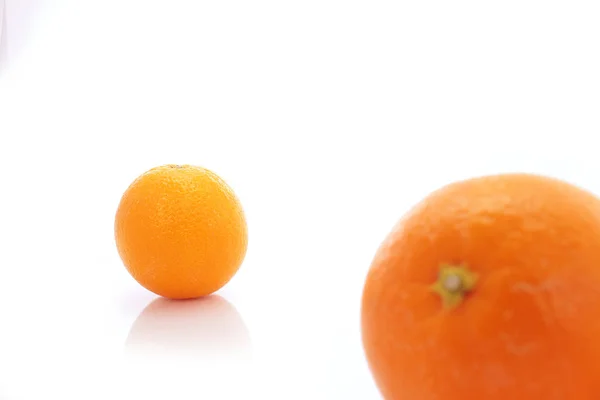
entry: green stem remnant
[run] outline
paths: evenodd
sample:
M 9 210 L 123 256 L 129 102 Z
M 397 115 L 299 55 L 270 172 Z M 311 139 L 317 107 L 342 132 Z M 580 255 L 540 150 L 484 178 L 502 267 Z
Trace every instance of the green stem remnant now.
M 437 282 L 432 286 L 432 290 L 439 295 L 445 308 L 454 308 L 461 304 L 464 298 L 468 292 L 472 291 L 477 281 L 477 275 L 464 266 L 458 266 L 446 264 L 442 264 Z

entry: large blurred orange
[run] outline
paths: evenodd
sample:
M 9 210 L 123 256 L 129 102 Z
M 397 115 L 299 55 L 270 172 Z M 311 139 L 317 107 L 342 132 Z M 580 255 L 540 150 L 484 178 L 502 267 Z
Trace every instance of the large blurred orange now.
M 128 271 L 145 288 L 164 297 L 176 299 L 196 298 L 210 294 L 221 288 L 234 276 L 244 259 L 247 247 L 247 228 L 243 210 L 238 199 L 230 187 L 216 174 L 204 168 L 186 165 L 167 165 L 152 169 L 139 177 L 132 183 L 123 195 L 116 214 L 115 235 L 118 251 Z
M 362 336 L 367 359 L 375 380 L 385 400 L 531 400 L 538 399 L 577 400 L 600 399 L 600 201 L 592 194 L 559 180 L 528 174 L 508 174 L 483 177 L 453 183 L 431 194 L 404 216 L 378 250 L 365 283 L 362 304 Z

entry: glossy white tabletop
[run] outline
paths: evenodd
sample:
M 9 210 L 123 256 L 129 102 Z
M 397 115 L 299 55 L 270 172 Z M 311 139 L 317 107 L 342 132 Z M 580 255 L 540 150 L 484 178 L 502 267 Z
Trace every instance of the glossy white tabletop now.
M 111 0 L 7 0 L 3 42 L 8 53 L 0 75 L 0 400 L 79 399 L 230 399 L 319 400 L 380 399 L 362 353 L 359 322 L 361 286 L 374 252 L 396 220 L 428 192 L 455 179 L 504 171 L 540 172 L 566 179 L 600 193 L 598 146 L 600 94 L 600 14 L 597 2 L 483 1 L 425 2 L 313 0 L 294 2 L 264 0 L 211 2 Z M 215 298 L 178 305 L 159 299 L 139 286 L 125 271 L 113 245 L 113 216 L 123 190 L 142 171 L 162 163 L 193 163 L 216 170 L 235 189 L 247 213 L 250 239 L 247 257 L 238 275 Z

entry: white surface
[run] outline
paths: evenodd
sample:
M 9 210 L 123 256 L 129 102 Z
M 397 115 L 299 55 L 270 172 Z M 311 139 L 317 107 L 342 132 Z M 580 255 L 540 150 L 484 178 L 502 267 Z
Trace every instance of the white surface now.
M 5 38 L 6 34 L 5 32 L 6 28 L 5 21 L 5 4 L 4 0 L 0 0 L 0 73 L 6 61 L 6 49 Z
M 362 355 L 359 327 L 359 304 L 364 274 L 380 241 L 409 206 L 443 183 L 473 175 L 516 170 L 545 173 L 575 182 L 599 193 L 597 145 L 600 98 L 600 4 L 595 1 L 418 1 L 229 1 L 209 2 L 108 0 L 97 2 L 57 0 L 40 6 L 27 35 L 0 77 L 0 316 L 0 398 L 5 399 L 315 399 L 379 399 Z M 250 231 L 249 251 L 242 269 L 216 300 L 166 312 L 143 310 L 156 298 L 137 285 L 123 269 L 113 242 L 113 218 L 121 193 L 138 174 L 153 166 L 168 163 L 197 163 L 215 170 L 231 184 L 245 205 Z M 156 348 L 146 340 L 154 335 Z
M 33 31 L 38 23 L 37 18 L 40 14 L 48 16 L 48 12 L 56 2 L 52 0 L 0 0 L 0 41 L 0 74 L 8 63 L 18 60 L 22 52 L 28 48 Z M 4 18 L 1 17 L 4 11 Z

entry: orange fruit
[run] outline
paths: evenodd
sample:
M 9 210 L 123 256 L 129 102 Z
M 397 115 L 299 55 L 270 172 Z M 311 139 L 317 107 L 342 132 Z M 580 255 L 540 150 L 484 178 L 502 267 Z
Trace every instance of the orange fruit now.
M 161 296 L 174 299 L 185 299 L 201 297 L 215 292 L 225 285 L 237 272 L 245 256 L 247 247 L 247 227 L 243 210 L 238 199 L 230 187 L 216 174 L 201 167 L 185 165 L 167 165 L 151 169 L 136 179 L 125 192 L 120 202 L 115 219 L 115 236 L 118 252 L 125 266 L 134 279 L 147 289 Z
M 450 184 L 429 195 L 400 220 L 376 253 L 364 285 L 361 312 L 363 345 L 372 376 L 386 400 L 472 400 L 600 399 L 600 200 L 582 189 L 552 178 L 526 174 L 506 174 L 471 179 Z

